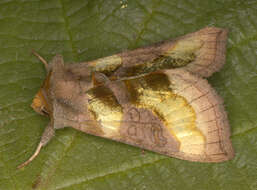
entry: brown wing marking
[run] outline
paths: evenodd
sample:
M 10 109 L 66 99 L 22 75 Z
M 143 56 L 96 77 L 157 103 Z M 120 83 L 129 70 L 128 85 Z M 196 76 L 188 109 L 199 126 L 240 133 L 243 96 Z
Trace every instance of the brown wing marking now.
M 126 110 L 125 108 L 123 120 L 120 130 L 121 137 L 120 141 L 136 146 L 146 149 L 164 154 L 168 152 L 175 152 L 179 151 L 180 144 L 168 130 L 167 128 L 158 116 L 148 109 L 142 108 L 137 108 L 132 106 Z

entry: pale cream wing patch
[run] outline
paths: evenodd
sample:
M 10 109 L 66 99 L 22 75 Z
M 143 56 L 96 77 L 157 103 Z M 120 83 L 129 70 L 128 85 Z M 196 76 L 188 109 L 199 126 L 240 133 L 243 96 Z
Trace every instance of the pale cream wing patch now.
M 230 130 L 228 121 L 226 113 L 225 113 L 222 100 L 212 88 L 205 79 L 200 78 L 189 73 L 181 69 L 175 69 L 173 70 L 163 71 L 168 75 L 171 82 L 171 87 L 175 94 L 185 98 L 195 111 L 196 118 L 195 123 L 196 128 L 204 135 L 205 139 L 204 144 L 200 142 L 196 143 L 192 137 L 192 142 L 186 140 L 183 147 L 181 147 L 180 152 L 174 154 L 173 156 L 184 159 L 189 160 L 205 162 L 219 162 L 227 160 L 233 158 L 234 154 L 232 146 L 230 139 Z M 183 121 L 183 117 L 180 119 Z M 179 129 L 179 123 L 178 126 Z

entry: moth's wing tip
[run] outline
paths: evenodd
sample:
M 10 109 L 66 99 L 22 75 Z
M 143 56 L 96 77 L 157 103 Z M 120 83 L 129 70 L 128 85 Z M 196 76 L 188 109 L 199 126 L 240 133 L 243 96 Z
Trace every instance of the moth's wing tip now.
M 196 32 L 189 35 L 190 36 L 201 41 L 202 41 L 203 45 L 198 53 L 195 61 L 187 66 L 186 65 L 186 70 L 202 77 L 208 77 L 212 75 L 213 73 L 218 71 L 222 68 L 226 61 L 226 48 L 228 32 L 228 29 L 213 27 L 206 27 Z
M 217 158 L 215 157 L 212 158 L 213 160 L 209 162 L 223 162 L 231 160 L 235 157 L 235 152 L 233 148 L 232 143 L 230 138 L 228 138 L 223 144 L 224 148 L 223 146 L 223 151 L 220 157 Z
M 226 49 L 228 33 L 228 29 L 218 28 L 212 28 L 217 32 L 216 41 L 216 45 L 215 50 L 216 48 L 215 56 L 209 70 L 211 72 L 205 72 L 206 76 L 202 75 L 205 77 L 208 77 L 212 75 L 215 72 L 219 71 L 223 66 L 226 62 Z
M 235 152 L 233 148 L 231 143 L 230 142 L 230 146 L 228 150 L 227 149 L 227 153 L 226 156 L 227 160 L 230 160 L 234 158 L 235 156 Z
M 214 159 L 209 162 L 216 162 L 217 163 L 224 162 L 232 160 L 235 156 L 235 154 L 233 150 L 233 149 L 229 152 L 225 152 L 222 156 L 221 158 L 217 159 L 214 158 Z

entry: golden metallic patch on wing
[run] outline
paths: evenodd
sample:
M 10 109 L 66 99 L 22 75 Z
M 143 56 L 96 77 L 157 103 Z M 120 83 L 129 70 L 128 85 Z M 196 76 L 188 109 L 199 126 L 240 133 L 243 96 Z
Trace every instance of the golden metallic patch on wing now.
M 120 121 L 121 121 L 123 114 L 122 108 L 119 104 L 112 91 L 107 87 L 103 86 L 99 86 L 99 87 L 91 89 L 86 93 L 89 99 L 88 102 L 88 107 L 89 111 L 93 114 L 95 118 L 101 125 L 104 132 L 104 136 L 108 137 L 112 137 L 120 135 L 119 134 Z
M 196 126 L 196 114 L 194 110 L 184 97 L 178 95 L 174 93 L 170 87 L 170 82 L 166 75 L 162 73 L 154 73 L 138 79 L 134 79 L 125 81 L 128 89 L 132 96 L 131 100 L 133 104 L 140 108 L 146 108 L 151 110 L 161 118 L 165 125 L 173 136 L 176 137 L 177 141 L 180 142 L 180 151 L 189 153 L 200 154 L 204 153 L 205 137 L 201 132 Z M 200 145 L 195 149 L 193 149 L 189 146 L 195 143 Z
M 114 56 L 109 56 L 104 58 L 96 59 L 98 60 L 88 62 L 88 65 L 91 66 L 93 71 L 101 72 L 107 75 L 109 75 L 113 73 L 122 63 L 122 60 L 120 56 L 118 55 L 112 55 Z
M 151 61 L 147 61 L 144 63 L 139 64 L 135 64 L 132 66 L 124 68 L 124 74 L 121 76 L 126 77 L 135 76 L 135 72 L 137 75 L 149 73 L 164 69 L 171 69 L 181 67 L 186 65 L 194 61 L 196 57 L 196 56 L 193 52 L 171 51 L 167 52 L 166 52 L 162 55 L 158 56 L 158 57 Z
M 170 48 L 165 51 L 164 55 L 170 57 L 174 59 L 175 61 L 174 65 L 176 64 L 177 67 L 186 65 L 189 63 L 194 61 L 197 55 L 197 51 L 200 50 L 203 44 L 204 43 L 200 40 L 195 38 L 196 37 L 190 37 L 192 38 L 188 38 L 182 39 L 178 41 Z

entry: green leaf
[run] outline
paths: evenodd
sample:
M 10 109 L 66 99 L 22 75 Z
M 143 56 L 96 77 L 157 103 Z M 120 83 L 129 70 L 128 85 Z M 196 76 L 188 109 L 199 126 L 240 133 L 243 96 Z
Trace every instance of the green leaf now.
M 257 2 L 253 0 L 208 0 L 204 1 L 172 0 L 75 0 L 0 0 L 0 190 L 18 190 L 41 189 L 47 190 L 122 189 L 150 189 L 217 190 L 257 190 L 256 176 L 257 166 L 257 74 L 257 51 Z M 44 66 L 30 53 L 33 48 L 49 61 L 57 53 L 63 54 L 66 62 L 77 62 L 90 60 L 120 52 L 126 49 L 131 49 L 163 40 L 172 38 L 201 29 L 206 26 L 216 26 L 230 29 L 226 64 L 221 71 L 215 74 L 208 80 L 223 98 L 230 121 L 232 133 L 232 141 L 236 154 L 233 160 L 217 164 L 207 164 L 190 162 L 171 158 L 147 151 L 143 155 L 140 149 L 134 147 L 78 132 L 70 128 L 58 130 L 55 137 L 47 146 L 43 148 L 39 156 L 29 165 L 20 171 L 15 168 L 32 155 L 49 120 L 37 114 L 30 107 L 31 101 L 41 84 L 45 76 Z

